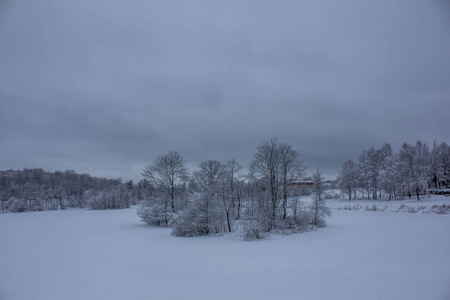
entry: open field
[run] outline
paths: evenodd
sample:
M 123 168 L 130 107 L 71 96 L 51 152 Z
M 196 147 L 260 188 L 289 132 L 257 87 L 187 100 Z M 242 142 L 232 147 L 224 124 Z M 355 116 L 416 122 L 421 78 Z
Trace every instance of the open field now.
M 122 210 L 96 211 L 79 209 L 16 214 L 0 214 L 1 241 L 0 252 L 0 300 L 119 299 L 450 299 L 450 216 L 446 215 L 334 210 L 329 222 L 329 227 L 308 233 L 274 237 L 250 242 L 237 235 L 226 235 L 219 237 L 178 238 L 170 235 L 170 230 L 151 227 L 140 223 L 134 208 Z

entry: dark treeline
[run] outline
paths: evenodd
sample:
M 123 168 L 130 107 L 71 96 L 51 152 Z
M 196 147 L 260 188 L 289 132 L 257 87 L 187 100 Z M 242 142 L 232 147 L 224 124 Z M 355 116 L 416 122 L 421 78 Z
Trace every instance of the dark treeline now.
M 248 239 L 259 238 L 271 231 L 291 232 L 308 230 L 316 226 L 325 226 L 324 217 L 330 214 L 321 197 L 324 190 L 324 181 L 319 171 L 312 177 L 315 202 L 303 204 L 299 200 L 300 195 L 313 192 L 301 184 L 304 177 L 304 169 L 299 153 L 290 146 L 274 138 L 259 145 L 247 174 L 242 173 L 242 166 L 234 159 L 224 162 L 209 160 L 200 163 L 197 170 L 190 174 L 187 169 L 186 162 L 178 152 L 172 151 L 157 158 L 145 168 L 143 174 L 155 186 L 151 197 L 142 202 L 138 210 L 138 214 L 144 222 L 154 225 L 173 227 L 172 233 L 177 236 L 185 236 L 208 235 L 237 230 L 245 231 Z
M 22 170 L 14 170 L 0 171 L 0 196 L 2 212 L 9 211 L 13 212 L 36 211 L 62 209 L 69 207 L 90 207 L 94 209 L 113 209 L 129 207 L 132 204 L 136 204 L 138 200 L 148 196 L 151 191 L 151 184 L 146 180 L 141 181 L 138 185 L 134 185 L 132 181 L 124 183 L 119 179 L 110 179 L 93 177 L 88 174 L 78 174 L 72 170 L 51 172 L 47 172 L 41 169 L 24 169 Z
M 450 184 L 450 147 L 444 142 L 440 143 L 435 141 L 431 150 L 426 143 L 419 141 L 414 145 L 404 143 L 398 153 L 393 153 L 392 149 L 390 144 L 386 143 L 379 149 L 370 148 L 366 150 L 362 151 L 357 162 L 350 160 L 344 163 L 338 177 L 338 184 L 341 191 L 348 195 L 349 200 L 357 198 L 357 191 L 361 192 L 362 198 L 372 199 L 376 199 L 383 196 L 389 199 L 400 199 L 414 195 L 419 200 L 421 194 L 424 194 L 427 190 L 434 193 L 443 193 L 442 189 L 448 189 Z

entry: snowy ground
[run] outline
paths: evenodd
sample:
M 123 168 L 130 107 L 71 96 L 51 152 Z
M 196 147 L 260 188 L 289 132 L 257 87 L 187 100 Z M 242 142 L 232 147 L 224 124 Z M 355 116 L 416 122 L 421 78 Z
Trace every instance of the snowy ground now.
M 140 223 L 134 208 L 124 210 L 108 211 L 73 210 L 12 214 L 0 214 L 1 241 L 0 248 L 0 299 L 4 300 L 119 299 L 406 299 L 450 299 L 450 215 L 335 210 L 327 228 L 302 234 L 273 237 L 264 240 L 248 242 L 237 236 L 182 238 L 171 236 L 168 229 L 155 228 Z

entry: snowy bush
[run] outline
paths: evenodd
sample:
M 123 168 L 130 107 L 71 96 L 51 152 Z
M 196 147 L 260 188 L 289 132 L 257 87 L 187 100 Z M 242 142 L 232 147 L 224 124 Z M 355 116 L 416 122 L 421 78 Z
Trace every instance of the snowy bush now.
M 173 232 L 172 230 L 172 235 L 177 236 L 183 236 L 188 237 L 192 236 L 207 235 L 208 231 L 206 217 L 204 214 L 198 212 L 194 209 L 188 207 L 178 216 L 174 223 Z
M 319 228 L 323 228 L 327 226 L 326 221 L 322 218 L 318 218 L 316 223 L 316 227 Z
M 308 216 L 304 215 L 303 217 L 297 218 L 300 216 L 294 217 L 290 216 L 285 218 L 286 219 L 276 220 L 274 223 L 274 230 L 275 228 L 278 233 L 284 234 L 288 234 L 307 231 L 308 228 L 312 228 L 311 224 L 313 219 L 312 217 L 311 219 L 312 214 L 308 214 Z
M 48 207 L 49 210 L 57 210 L 59 207 L 59 203 L 57 199 L 52 199 L 50 200 L 49 201 L 50 205 Z
M 225 232 L 226 222 L 224 213 L 218 199 L 212 198 L 206 195 L 199 193 L 193 194 L 187 207 L 177 218 L 174 224 L 174 229 L 172 234 L 176 236 L 190 236 L 207 235 Z
M 302 227 L 305 228 L 313 223 L 314 217 L 314 211 L 306 209 L 305 210 L 301 210 L 295 217 L 295 220 L 297 225 Z
M 420 208 L 414 207 L 408 207 L 407 212 L 410 213 L 418 213 L 419 209 Z
M 141 219 L 141 221 L 151 225 L 161 226 L 162 227 L 166 227 L 171 226 L 174 221 L 176 214 L 169 212 L 167 207 L 163 205 L 159 204 L 153 204 L 145 203 L 139 206 L 137 210 L 137 214 Z
M 357 204 L 358 205 L 344 205 L 343 211 L 344 210 L 360 210 L 362 208 L 361 205 Z M 339 207 L 338 209 L 340 209 Z
M 131 203 L 130 195 L 128 191 L 124 190 L 123 188 L 114 189 L 110 190 L 109 189 L 105 189 L 99 192 L 97 191 L 93 191 L 89 193 L 89 198 L 87 201 L 89 207 L 93 209 L 119 209 L 126 208 L 130 207 Z
M 266 235 L 266 230 L 263 230 L 265 229 L 261 227 L 260 223 L 255 220 L 256 221 L 251 221 L 246 224 L 246 229 L 244 237 L 245 239 L 250 241 L 252 240 L 264 238 Z
M 431 210 L 433 213 L 440 214 L 450 214 L 450 205 L 443 204 L 441 205 L 433 205 Z
M 342 195 L 334 191 L 330 191 L 325 193 L 324 194 L 324 199 L 337 199 L 342 197 Z
M 44 200 L 39 200 L 35 201 L 35 209 L 38 211 L 43 211 L 47 210 L 47 206 Z
M 371 207 L 369 205 L 365 205 L 367 206 L 363 209 L 366 211 L 376 211 L 378 210 L 376 205 L 374 203 Z
M 7 206 L 11 212 L 24 212 L 28 210 L 28 207 L 25 199 L 21 199 L 13 197 L 8 200 Z

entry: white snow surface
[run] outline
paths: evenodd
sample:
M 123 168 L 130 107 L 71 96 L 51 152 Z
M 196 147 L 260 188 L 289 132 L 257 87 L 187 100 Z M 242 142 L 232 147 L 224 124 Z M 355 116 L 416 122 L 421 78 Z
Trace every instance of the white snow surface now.
M 13 214 L 0 214 L 0 299 L 4 300 L 119 299 L 349 299 L 450 299 L 450 215 L 334 210 L 328 227 L 316 231 L 286 236 L 273 236 L 263 240 L 247 241 L 235 234 L 212 237 L 179 238 L 171 236 L 169 229 L 157 228 L 140 223 L 135 208 L 111 211 L 71 210 Z

